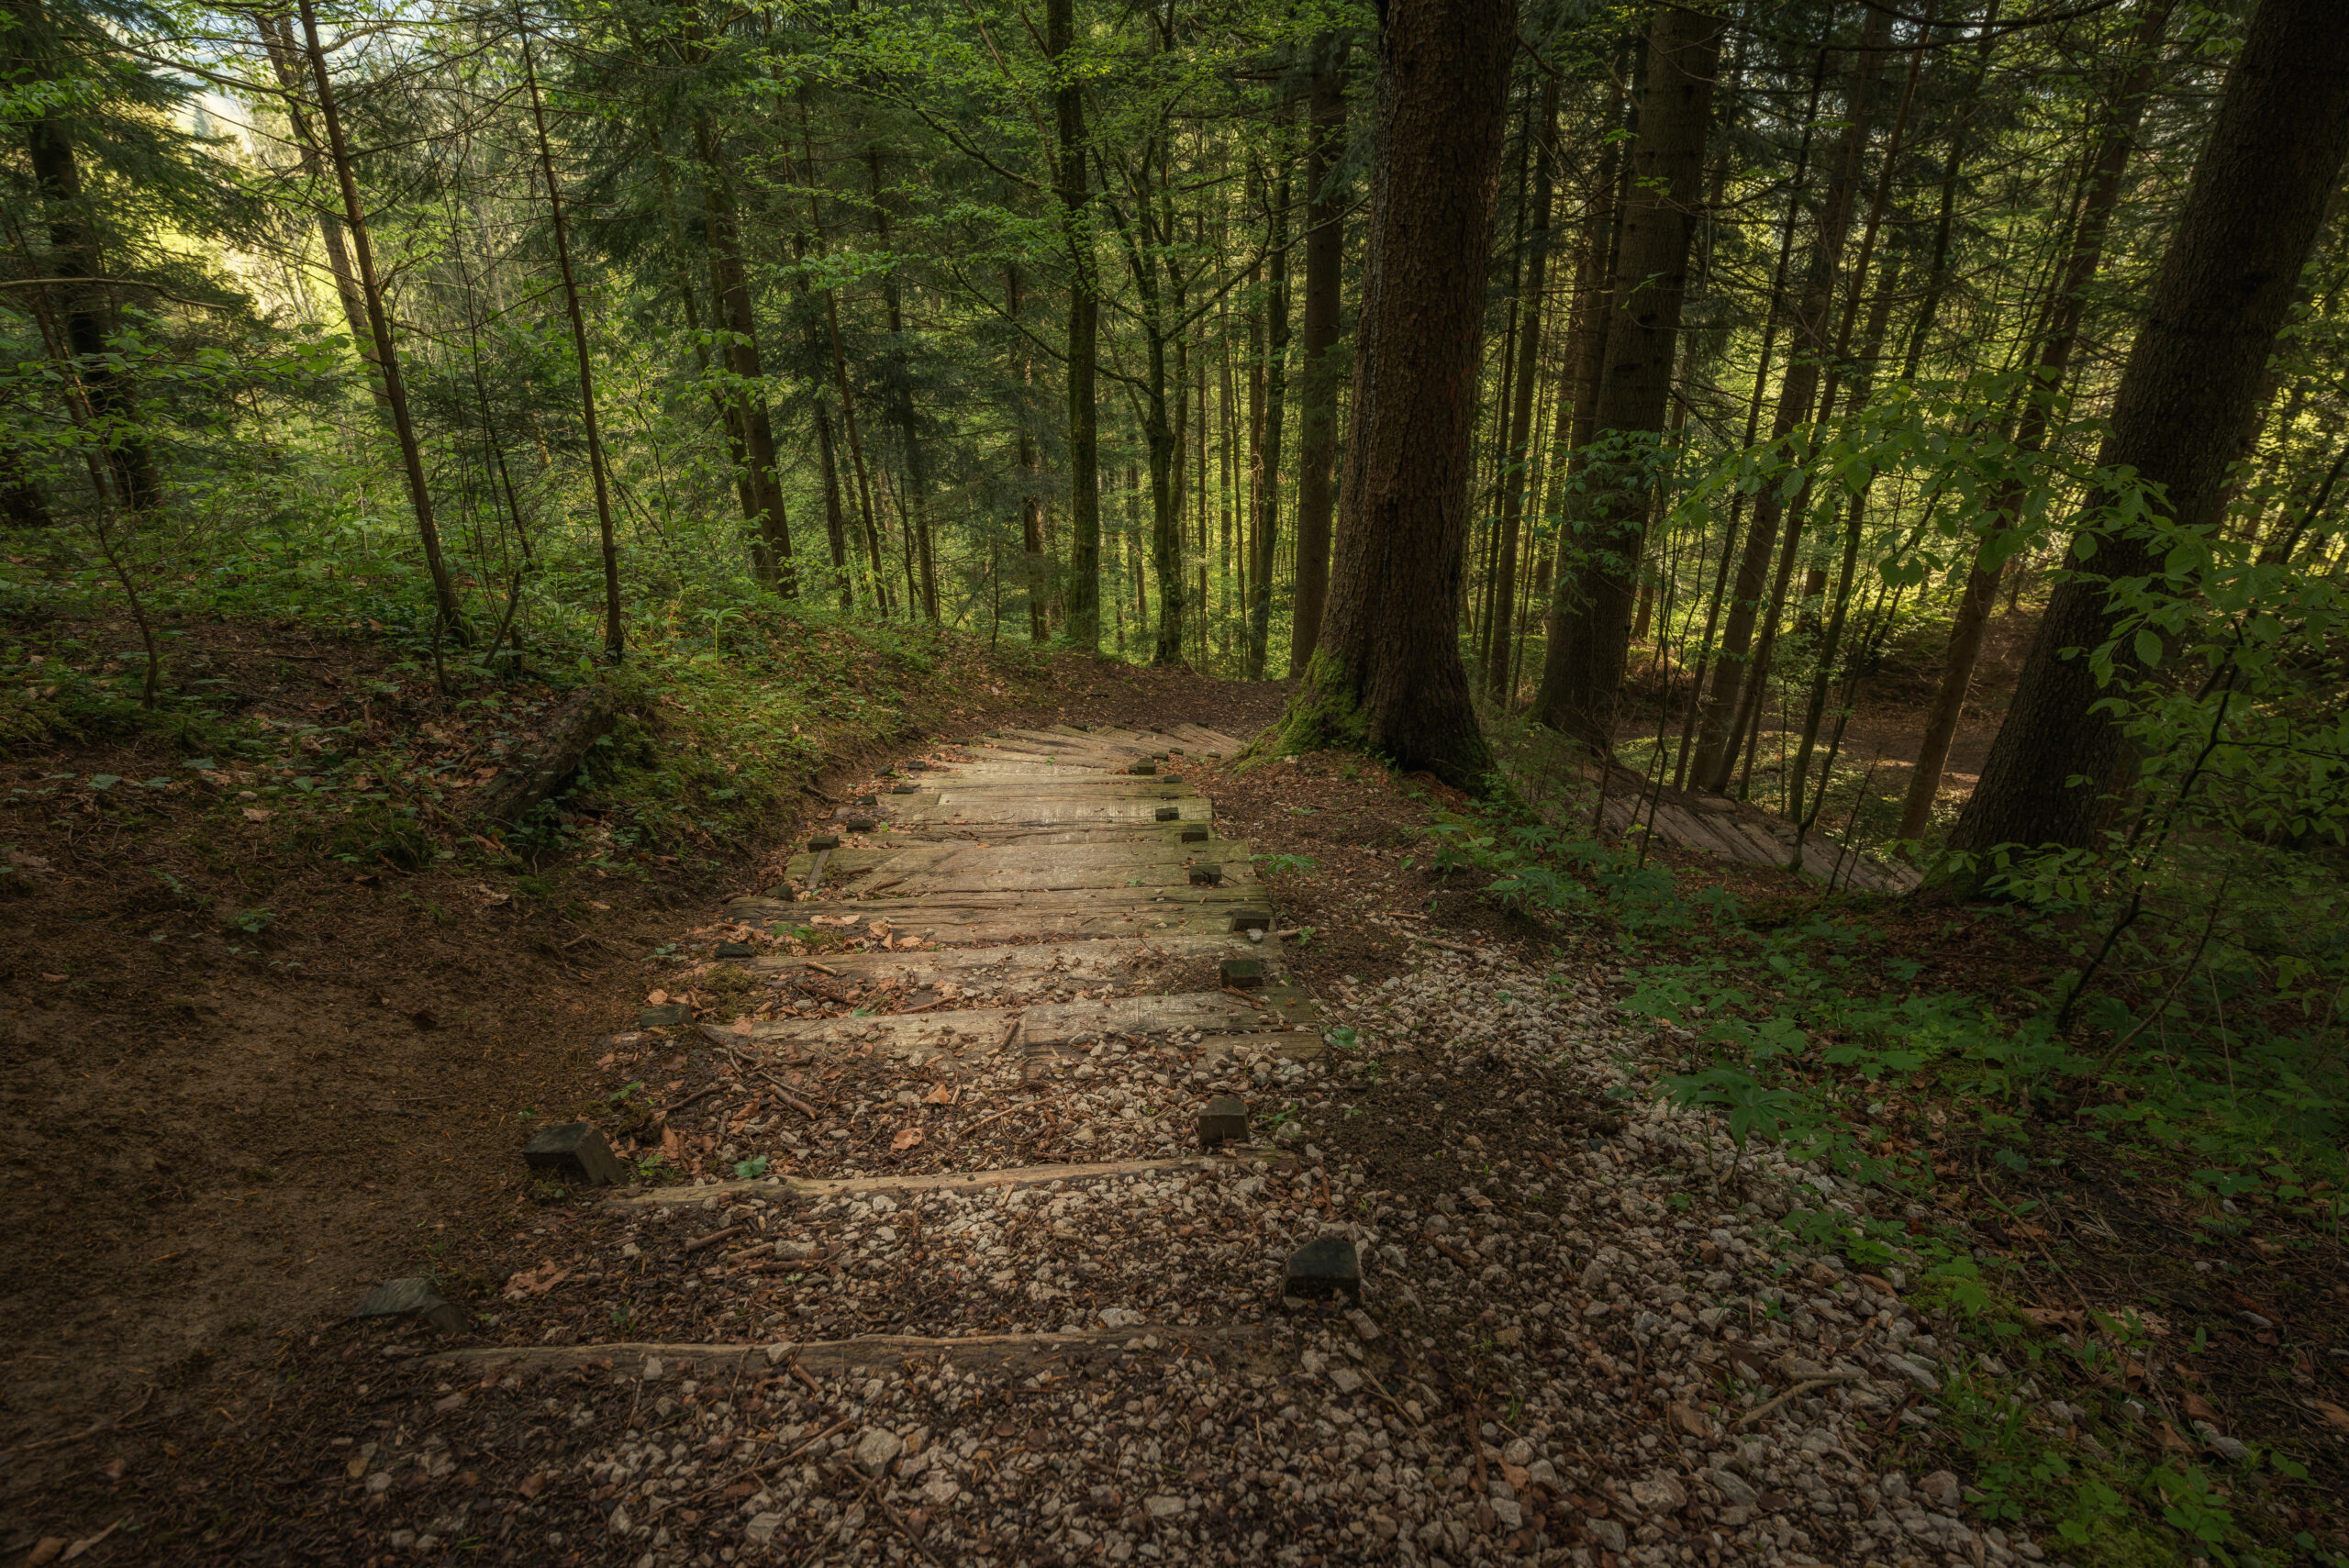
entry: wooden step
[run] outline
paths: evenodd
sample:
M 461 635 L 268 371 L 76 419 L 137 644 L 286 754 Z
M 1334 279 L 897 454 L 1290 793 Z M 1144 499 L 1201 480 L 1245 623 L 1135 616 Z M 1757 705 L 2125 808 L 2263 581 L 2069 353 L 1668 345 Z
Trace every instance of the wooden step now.
M 1107 1354 L 1204 1355 L 1221 1367 L 1268 1373 L 1288 1362 L 1272 1349 L 1267 1331 L 1258 1325 L 1175 1326 L 1143 1324 L 1112 1329 L 938 1337 L 879 1335 L 825 1341 L 774 1340 L 759 1343 L 664 1343 L 634 1341 L 600 1344 L 489 1346 L 440 1351 L 420 1359 L 428 1364 L 480 1369 L 493 1378 L 500 1371 L 545 1371 L 593 1366 L 630 1377 L 658 1377 L 711 1381 L 732 1373 L 752 1373 L 791 1363 L 818 1377 L 900 1368 L 911 1363 L 950 1362 L 961 1368 L 1020 1373 L 1068 1366 Z
M 787 973 L 806 972 L 817 964 L 838 975 L 869 980 L 903 979 L 910 987 L 945 978 L 967 985 L 1050 974 L 1059 975 L 1078 985 L 1097 983 L 1151 963 L 1202 958 L 1256 956 L 1260 947 L 1237 935 L 1174 933 L 1160 937 L 1100 939 L 1054 942 L 930 949 L 904 953 L 878 952 L 762 957 L 748 962 L 755 971 Z
M 967 1172 L 826 1179 L 763 1178 L 630 1189 L 605 1198 L 605 1207 L 627 1208 L 688 1206 L 736 1195 L 810 1202 L 826 1198 L 879 1193 L 894 1195 L 973 1192 L 1040 1186 L 1061 1183 L 1078 1186 L 1103 1180 L 1156 1176 L 1234 1169 L 1260 1160 L 1286 1173 L 1299 1164 L 1296 1155 L 1268 1147 L 1241 1146 L 1226 1151 L 1165 1158 L 1085 1163 L 1057 1163 Z
M 1191 1030 L 1228 1034 L 1266 1029 L 1319 1029 L 1321 1018 L 1310 999 L 1298 992 L 1272 987 L 1261 1006 L 1234 994 L 1219 992 L 1035 1004 L 1021 1007 L 980 1007 L 950 1011 L 757 1022 L 728 1032 L 756 1045 L 834 1050 L 868 1043 L 889 1051 L 919 1048 L 928 1052 L 998 1049 L 1011 1040 L 1015 1020 L 1019 1039 L 1031 1048 L 1082 1042 L 1114 1036 L 1154 1036 Z

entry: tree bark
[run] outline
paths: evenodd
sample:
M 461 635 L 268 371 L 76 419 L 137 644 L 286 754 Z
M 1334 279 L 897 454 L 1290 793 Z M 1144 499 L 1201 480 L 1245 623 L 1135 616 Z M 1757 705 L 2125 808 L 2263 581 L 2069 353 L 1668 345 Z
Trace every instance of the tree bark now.
M 1067 388 L 1071 531 L 1070 569 L 1065 595 L 1065 626 L 1070 639 L 1083 649 L 1097 649 L 1099 639 L 1100 570 L 1097 373 L 1098 305 L 1089 226 L 1082 84 L 1063 62 L 1074 44 L 1074 0 L 1046 0 L 1046 54 L 1053 63 L 1057 148 L 1056 189 L 1072 272 L 1067 347 Z
M 1772 424 L 1771 440 L 1776 443 L 1809 417 L 1819 390 L 1822 363 L 1830 352 L 1829 319 L 1840 261 L 1855 200 L 1868 128 L 1870 99 L 1891 23 L 1882 10 L 1869 10 L 1853 61 L 1847 116 L 1820 211 L 1818 238 L 1810 254 L 1793 312 L 1790 352 Z M 1751 657 L 1753 630 L 1770 579 L 1770 558 L 1787 515 L 1780 485 L 1766 483 L 1755 497 L 1748 538 L 1739 558 L 1711 684 L 1701 707 L 1691 787 L 1717 792 L 1725 788 L 1735 760 L 1732 715 L 1753 706 L 1753 695 L 1743 690 L 1757 661 Z
M 376 276 L 367 227 L 319 37 L 312 0 L 301 0 L 300 11 L 306 47 L 344 209 L 344 217 L 353 240 L 361 284 L 404 465 L 405 474 L 442 631 L 461 647 L 468 639 L 451 576 L 443 558 L 417 435 L 412 420 L 387 306 Z
M 1319 40 L 1309 91 L 1301 366 L 1300 440 L 1290 678 L 1301 677 L 1312 659 L 1327 599 L 1331 522 L 1335 508 L 1336 409 L 1340 362 L 1331 351 L 1341 336 L 1345 193 L 1332 184 L 1345 139 L 1345 61 L 1343 39 L 1331 33 Z
M 1247 679 L 1264 680 L 1268 657 L 1272 588 L 1276 559 L 1281 495 L 1280 459 L 1283 448 L 1290 321 L 1287 260 L 1288 212 L 1293 184 L 1286 168 L 1275 183 L 1271 218 L 1263 443 L 1261 450 L 1259 519 L 1251 572 Z
M 2131 469 L 2164 488 L 2160 509 L 2176 528 L 2207 536 L 2216 533 L 2243 417 L 2262 395 L 2266 366 L 2349 150 L 2349 10 L 2333 0 L 2263 0 L 2230 75 L 2117 391 L 2099 466 Z M 2111 683 L 2099 681 L 2086 654 L 2110 642 L 2117 617 L 2110 602 L 2110 583 L 2160 570 L 2161 536 L 2140 526 L 2099 536 L 2091 554 L 2076 536 L 1977 786 L 1960 817 L 1951 846 L 1978 858 L 1963 880 L 1977 885 L 1988 873 L 1988 851 L 2005 844 L 2084 848 L 2093 844 L 2107 789 L 2123 762 L 2124 735 L 2098 702 L 2143 670 L 2129 642 L 2113 650 Z
M 2155 0 L 2143 13 L 2109 124 L 2089 172 L 2087 192 L 2017 434 L 2018 453 L 2036 453 L 2043 447 L 2050 406 L 2059 395 L 2077 338 L 2087 290 L 2100 266 L 2102 250 L 2143 116 L 2174 0 Z M 1996 536 L 2022 504 L 2022 485 L 2014 481 L 2002 487 L 1978 526 L 1981 532 L 1945 642 L 1942 675 L 1928 710 L 1895 839 L 1905 843 L 1923 837 L 1978 659 L 2006 559 Z
M 593 365 L 570 248 L 567 217 L 553 161 L 528 30 L 517 10 L 526 82 L 542 173 L 548 190 L 558 263 L 576 357 L 584 433 L 588 448 L 598 524 L 606 602 L 606 651 L 616 663 L 623 657 L 625 646 L 622 597 L 606 463 L 595 399 Z
M 1699 214 L 1704 162 L 1722 27 L 1721 18 L 1680 4 L 1659 5 L 1651 28 L 1640 121 L 1631 152 L 1631 195 L 1624 212 L 1612 284 L 1605 361 L 1594 418 L 1601 433 L 1633 437 L 1662 432 L 1675 364 L 1689 253 Z M 1617 446 L 1590 462 L 1573 522 L 1586 558 L 1574 573 L 1560 572 L 1556 593 L 1558 632 L 1549 640 L 1533 718 L 1604 757 L 1611 755 L 1614 708 L 1626 662 L 1635 581 L 1653 485 L 1647 452 Z
M 1350 744 L 1464 787 L 1484 785 L 1492 758 L 1478 728 L 1456 639 L 1469 505 L 1486 260 L 1490 247 L 1501 159 L 1508 67 L 1516 44 L 1516 6 L 1508 0 L 1389 0 L 1382 15 L 1375 165 L 1331 594 L 1319 645 L 1277 742 L 1284 751 Z
M 696 150 L 702 164 L 710 262 L 721 326 L 728 335 L 724 359 L 735 384 L 729 390 L 740 436 L 757 536 L 753 548 L 753 570 L 760 582 L 785 597 L 796 597 L 796 574 L 777 469 L 777 452 L 765 394 L 762 357 L 741 249 L 736 204 L 722 164 L 717 131 L 708 115 L 695 118 Z
M 1515 564 L 1528 488 L 1528 464 L 1540 355 L 1553 187 L 1551 148 L 1557 132 L 1558 79 L 1548 77 L 1535 136 L 1535 168 L 1528 235 L 1528 255 L 1522 285 L 1513 409 L 1509 411 L 1503 495 L 1495 554 L 1494 600 L 1488 635 L 1485 686 L 1488 700 L 1508 701 L 1511 667 L 1511 632 L 1515 611 Z

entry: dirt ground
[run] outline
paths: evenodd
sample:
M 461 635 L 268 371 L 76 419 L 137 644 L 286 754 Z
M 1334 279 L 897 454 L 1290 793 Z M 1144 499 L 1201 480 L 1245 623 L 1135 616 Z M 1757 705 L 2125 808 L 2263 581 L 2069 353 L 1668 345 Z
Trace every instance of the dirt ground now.
M 566 1114 L 598 1093 L 596 1042 L 634 1019 L 655 951 L 763 874 L 756 858 L 701 872 L 654 857 L 623 873 L 562 861 L 530 866 L 544 892 L 519 892 L 511 872 L 356 869 L 231 811 L 191 782 L 170 744 L 56 740 L 0 756 L 0 847 L 16 871 L 0 899 L 0 1114 L 15 1132 L 5 1145 L 5 1221 L 13 1243 L 0 1261 L 0 1440 L 12 1459 L 0 1484 L 0 1551 L 19 1551 L 78 1518 L 98 1529 L 128 1476 L 233 1451 L 268 1410 L 274 1379 L 306 1325 L 339 1315 L 376 1282 L 413 1273 L 529 1198 L 517 1113 Z M 315 640 L 296 629 L 195 624 L 175 658 L 187 676 L 221 682 L 249 715 L 285 724 L 345 718 L 362 700 L 376 725 L 420 729 L 454 717 L 423 683 L 388 699 L 369 686 L 388 661 L 364 645 Z M 1269 718 L 1278 693 L 1099 662 L 1060 659 L 1050 702 L 959 700 L 967 720 L 915 712 L 913 725 L 1073 722 L 1189 706 Z M 92 791 L 72 781 L 179 779 L 171 789 Z M 852 770 L 901 734 L 840 750 L 830 771 Z

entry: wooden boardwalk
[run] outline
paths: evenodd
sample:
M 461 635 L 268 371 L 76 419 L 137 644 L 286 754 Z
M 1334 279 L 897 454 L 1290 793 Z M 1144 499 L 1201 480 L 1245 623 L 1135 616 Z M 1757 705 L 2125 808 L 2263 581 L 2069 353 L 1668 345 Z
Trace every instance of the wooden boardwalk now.
M 1788 869 L 1793 863 L 1796 838 L 1795 827 L 1748 804 L 1721 797 L 1662 788 L 1629 770 L 1616 769 L 1609 777 L 1600 816 L 1607 831 L 1626 841 L 1645 831 L 1675 846 L 1743 863 Z M 1841 843 L 1832 834 L 1815 828 L 1803 843 L 1802 873 L 1835 887 L 1898 895 L 1915 889 L 1922 876 L 1913 866 L 1883 863 Z

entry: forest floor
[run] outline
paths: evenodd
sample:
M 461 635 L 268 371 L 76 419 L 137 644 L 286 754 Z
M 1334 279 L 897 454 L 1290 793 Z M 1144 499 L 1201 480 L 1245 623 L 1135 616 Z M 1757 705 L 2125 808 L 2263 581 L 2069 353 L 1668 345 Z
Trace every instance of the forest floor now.
M 1533 919 L 1428 869 L 1430 828 L 1470 803 L 1425 780 L 1323 755 L 1241 770 L 1185 756 L 1181 787 L 1286 934 L 1258 944 L 1330 1044 L 1232 1032 L 1212 951 L 1037 976 L 946 979 L 953 950 L 774 920 L 749 903 L 805 872 L 802 829 L 747 857 L 399 873 L 292 853 L 238 807 L 40 793 L 57 774 L 136 777 L 162 760 L 66 744 L 10 764 L 24 895 L 9 902 L 11 1222 L 3 1549 L 28 1561 L 617 1562 L 2150 1562 L 2231 1515 L 2338 1551 L 2349 1396 L 2338 1249 L 2275 1228 L 2187 1253 L 2198 1198 L 2170 1166 L 2081 1138 L 2021 1196 L 1920 1084 L 1887 1098 L 1886 1138 L 1914 1140 L 1950 1178 L 1932 1207 L 1750 1151 L 1647 1092 L 1694 1038 L 1623 1006 L 1664 951 L 1611 919 Z M 1199 724 L 1244 737 L 1275 714 L 1284 692 L 1062 660 L 1030 684 L 925 713 L 839 748 L 806 820 L 865 790 L 892 808 L 887 762 L 985 772 L 980 728 Z M 1997 995 L 2043 982 L 2050 958 L 1997 921 L 1872 905 L 1882 950 L 1918 961 L 1919 981 Z M 1999 1277 L 1994 1302 L 1964 1308 L 1919 1261 L 1860 1265 L 1801 1221 L 1809 1205 L 1934 1225 Z M 576 1118 L 600 1125 L 653 1185 L 700 1183 L 708 1194 L 621 1207 L 542 1182 L 518 1158 L 529 1126 Z M 979 1029 L 1034 1003 L 1143 1010 L 1088 1039 L 894 1061 L 873 1042 Z M 1359 1248 L 1362 1300 L 1283 1302 L 1282 1259 L 1324 1235 Z M 1781 875 L 1664 851 L 1658 862 L 1736 893 L 1765 926 L 1821 904 Z M 372 1284 L 422 1274 L 460 1309 L 462 1333 L 349 1314 Z M 339 695 L 221 632 L 212 657 L 287 712 Z M 1245 1098 L 1256 1143 L 1236 1159 L 1200 1156 L 1190 1118 L 1220 1093 Z M 983 918 L 1047 920 L 1052 900 L 998 881 Z M 2109 1485 L 2144 1514 L 2073 1515 L 2066 1495 Z M 2106 1519 L 2087 1551 L 2055 1532 L 2073 1517 Z M 2299 1486 L 2260 1468 L 2270 1451 L 2311 1468 Z M 644 1024 L 641 1009 L 675 1001 L 695 1025 Z

